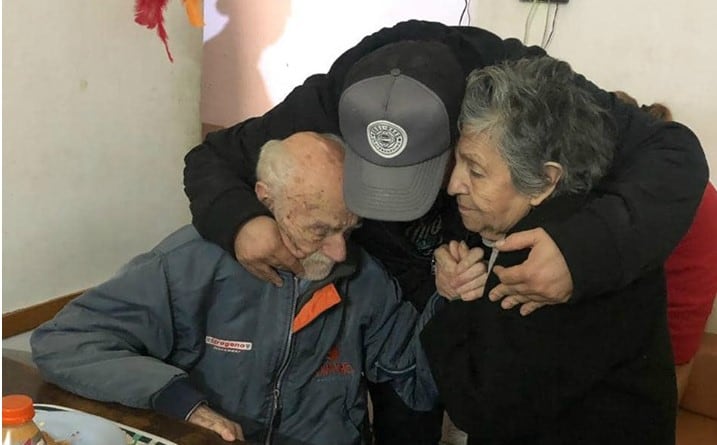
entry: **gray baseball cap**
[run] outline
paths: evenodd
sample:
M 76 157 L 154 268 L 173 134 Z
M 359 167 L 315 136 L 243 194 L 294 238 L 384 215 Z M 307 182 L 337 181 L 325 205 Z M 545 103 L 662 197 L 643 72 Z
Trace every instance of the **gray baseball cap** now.
M 404 41 L 381 47 L 358 61 L 347 74 L 345 86 L 339 102 L 339 121 L 341 133 L 349 148 L 345 157 L 344 195 L 348 208 L 360 216 L 372 219 L 390 221 L 408 221 L 418 219 L 431 208 L 441 187 L 458 132 L 457 120 L 465 86 L 465 73 L 449 48 L 442 43 L 425 41 Z

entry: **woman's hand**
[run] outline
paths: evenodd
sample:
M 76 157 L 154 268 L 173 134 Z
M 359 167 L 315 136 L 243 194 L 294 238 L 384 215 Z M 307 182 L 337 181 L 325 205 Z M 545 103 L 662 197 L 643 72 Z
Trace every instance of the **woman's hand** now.
M 482 248 L 469 249 L 464 242 L 453 241 L 436 249 L 434 253 L 436 285 L 439 294 L 450 300 L 461 299 L 467 301 L 474 300 L 483 296 L 487 275 L 487 267 L 482 260 L 484 253 Z

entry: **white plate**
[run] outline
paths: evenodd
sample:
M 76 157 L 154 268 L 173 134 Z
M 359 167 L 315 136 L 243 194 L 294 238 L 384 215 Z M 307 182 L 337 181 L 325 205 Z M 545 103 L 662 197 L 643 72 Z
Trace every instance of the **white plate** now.
M 34 421 L 40 428 L 48 433 L 57 441 L 66 440 L 72 445 L 126 445 L 126 435 L 120 428 L 111 422 L 101 417 L 79 412 L 44 411 L 36 410 Z

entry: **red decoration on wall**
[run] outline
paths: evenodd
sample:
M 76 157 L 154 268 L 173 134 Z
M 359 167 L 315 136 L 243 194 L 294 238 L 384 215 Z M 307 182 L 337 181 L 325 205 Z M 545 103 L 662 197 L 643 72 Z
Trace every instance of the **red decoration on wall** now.
M 135 22 L 150 29 L 157 28 L 157 33 L 164 45 L 170 62 L 174 61 L 168 46 L 168 36 L 164 24 L 164 19 L 163 14 L 169 0 L 135 0 Z
M 135 22 L 150 29 L 157 28 L 157 33 L 164 45 L 170 62 L 174 61 L 168 46 L 168 35 L 164 26 L 164 19 L 163 15 L 169 0 L 135 0 Z M 183 0 L 185 11 L 191 25 L 201 28 L 204 24 L 203 19 L 202 0 Z

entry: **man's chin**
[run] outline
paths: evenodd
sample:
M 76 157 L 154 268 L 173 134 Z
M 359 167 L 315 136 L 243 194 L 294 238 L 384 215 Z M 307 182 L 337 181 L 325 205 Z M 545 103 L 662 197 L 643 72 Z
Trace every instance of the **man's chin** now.
M 331 272 L 335 263 L 330 264 L 312 265 L 304 265 L 304 271 L 303 278 L 312 281 L 319 281 L 325 279 Z

